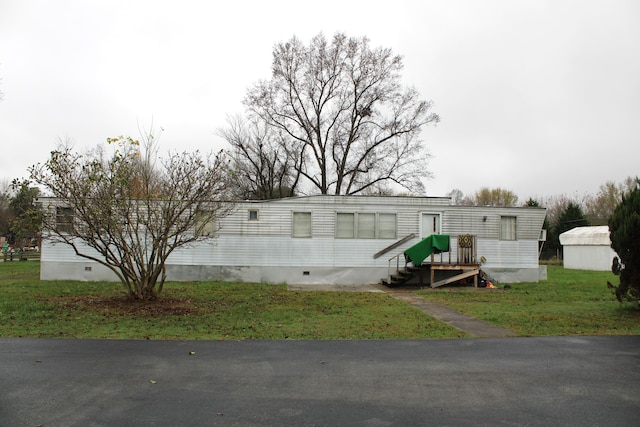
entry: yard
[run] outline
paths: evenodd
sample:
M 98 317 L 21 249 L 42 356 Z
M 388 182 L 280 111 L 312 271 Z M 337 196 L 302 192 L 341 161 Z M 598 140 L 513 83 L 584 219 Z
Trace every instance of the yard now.
M 212 339 L 216 340 L 273 339 L 409 339 L 465 337 L 464 333 L 382 293 L 288 291 L 285 285 L 275 285 L 210 282 L 168 283 L 160 300 L 149 303 L 129 303 L 123 299 L 121 285 L 107 282 L 39 281 L 39 262 L 30 261 L 0 263 L 0 337 L 110 338 L 115 339 Z M 453 308 L 511 330 L 522 336 L 563 335 L 613 335 L 640 334 L 640 311 L 627 306 L 620 306 L 606 287 L 606 280 L 615 281 L 615 277 L 610 273 L 565 270 L 561 267 L 549 266 L 549 280 L 539 283 L 514 284 L 507 290 L 456 288 L 416 291 L 431 301 L 441 301 Z
M 417 291 L 418 294 L 430 300 L 446 303 L 449 307 L 510 330 L 521 336 L 599 335 L 617 335 L 640 334 L 640 310 L 632 305 L 620 305 L 606 285 L 607 281 L 618 284 L 618 278 L 610 272 L 597 271 L 569 270 L 557 265 L 548 265 L 548 280 L 537 283 L 524 283 L 512 284 L 505 290 L 496 290 L 464 288 L 455 288 Z

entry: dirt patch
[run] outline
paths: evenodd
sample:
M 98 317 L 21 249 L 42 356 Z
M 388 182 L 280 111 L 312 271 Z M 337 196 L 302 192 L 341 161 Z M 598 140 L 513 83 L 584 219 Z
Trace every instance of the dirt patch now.
M 76 296 L 72 297 L 61 297 L 49 298 L 48 301 L 58 305 L 61 305 L 68 309 L 81 310 L 83 311 L 88 310 L 112 314 L 119 314 L 126 315 L 131 314 L 154 317 L 154 316 L 175 315 L 186 315 L 197 314 L 201 311 L 189 298 L 162 297 L 155 300 L 145 301 L 132 301 L 122 296 L 103 297 L 87 296 Z

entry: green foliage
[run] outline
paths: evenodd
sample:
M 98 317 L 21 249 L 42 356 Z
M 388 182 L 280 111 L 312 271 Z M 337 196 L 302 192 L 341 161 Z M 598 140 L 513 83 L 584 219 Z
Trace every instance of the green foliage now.
M 538 207 L 540 206 L 540 202 L 530 197 L 525 203 L 525 206 L 530 207 Z
M 13 216 L 9 207 L 10 193 L 10 184 L 5 180 L 0 182 L 0 235 L 5 236 L 9 234 L 9 221 Z
M 621 202 L 615 209 L 609 221 L 611 245 L 618 255 L 619 259 L 615 259 L 612 268 L 613 272 L 620 277 L 618 286 L 610 285 L 615 291 L 616 298 L 621 302 L 626 301 L 633 302 L 640 305 L 640 180 L 637 180 L 636 187 L 624 195 Z
M 556 232 L 558 236 L 563 233 L 572 229 L 576 227 L 588 226 L 589 223 L 580 205 L 573 202 L 569 202 L 565 210 L 561 213 L 556 226 Z
M 42 227 L 42 211 L 34 204 L 40 193 L 39 188 L 31 186 L 31 181 L 26 179 L 21 180 L 13 179 L 11 186 L 14 194 L 9 201 L 9 208 L 11 209 L 13 216 L 9 221 L 9 229 L 16 239 L 16 243 L 19 247 L 30 246 L 38 243 Z

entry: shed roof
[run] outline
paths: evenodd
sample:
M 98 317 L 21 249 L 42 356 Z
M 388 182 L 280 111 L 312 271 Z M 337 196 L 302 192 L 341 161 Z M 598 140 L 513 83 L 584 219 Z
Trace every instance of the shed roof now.
M 559 235 L 560 242 L 563 246 L 580 245 L 603 245 L 610 246 L 611 244 L 609 230 L 609 226 L 592 226 L 588 227 L 577 227 Z

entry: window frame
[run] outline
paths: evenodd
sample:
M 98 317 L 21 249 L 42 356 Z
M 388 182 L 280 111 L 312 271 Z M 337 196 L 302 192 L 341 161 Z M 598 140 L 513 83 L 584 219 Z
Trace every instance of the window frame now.
M 200 229 L 201 233 L 200 232 L 199 237 L 210 237 L 215 235 L 217 231 L 217 223 L 213 220 L 204 222 L 203 216 L 207 217 L 211 217 L 211 210 L 203 210 L 196 212 L 195 219 L 196 225 L 195 223 L 196 230 Z
M 57 232 L 62 233 L 71 234 L 73 231 L 73 226 L 75 219 L 75 213 L 73 207 L 63 206 L 55 206 L 55 223 Z
M 504 241 L 517 241 L 518 237 L 517 228 L 517 216 L 511 215 L 501 215 L 500 217 L 499 236 L 499 240 Z
M 398 232 L 397 229 L 397 213 L 393 212 L 379 212 L 376 216 L 377 223 L 377 227 L 376 239 L 397 239 Z M 382 222 L 380 218 L 383 216 L 393 216 L 393 236 L 391 237 L 382 236 L 383 232 L 387 233 L 387 230 L 381 226 Z
M 335 239 L 354 239 L 356 235 L 356 214 L 353 212 L 336 212 L 335 219 Z M 342 221 L 338 218 L 346 218 L 348 217 L 352 219 L 348 222 Z M 350 223 L 349 230 L 341 228 Z M 350 231 L 350 235 L 345 234 L 345 230 Z
M 393 212 L 336 212 L 335 217 L 335 224 L 334 237 L 337 239 L 364 239 L 369 240 L 373 239 L 380 240 L 389 240 L 397 238 L 397 213 Z M 360 217 L 369 217 L 370 215 L 373 219 L 372 225 L 374 230 L 367 230 L 367 236 L 363 231 L 363 227 L 366 223 Z M 387 221 L 386 224 L 392 224 L 394 228 L 385 228 L 381 227 L 381 219 L 386 216 L 393 217 L 393 221 Z M 339 218 L 346 218 L 347 216 L 351 217 L 351 221 L 342 220 Z M 344 232 L 350 230 L 351 233 Z M 382 236 L 383 232 L 386 235 Z
M 363 212 L 356 215 L 356 235 L 358 239 L 376 239 L 377 235 L 377 217 L 376 213 L 367 212 Z M 370 230 L 366 228 L 370 226 L 365 222 L 365 218 L 374 218 L 371 222 L 372 229 Z
M 312 212 L 308 211 L 292 211 L 292 223 L 291 234 L 292 238 L 313 238 L 313 217 Z M 305 218 L 308 218 L 308 231 L 304 229 L 304 233 L 299 232 L 300 227 L 304 225 L 306 229 L 307 224 L 303 224 L 298 222 L 303 214 Z M 295 219 L 298 218 L 298 221 Z

